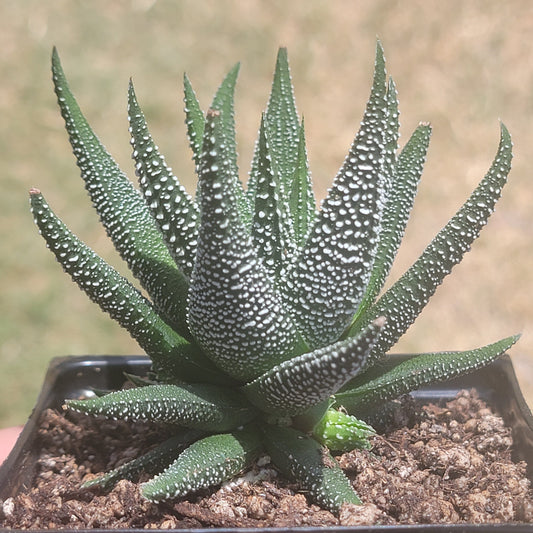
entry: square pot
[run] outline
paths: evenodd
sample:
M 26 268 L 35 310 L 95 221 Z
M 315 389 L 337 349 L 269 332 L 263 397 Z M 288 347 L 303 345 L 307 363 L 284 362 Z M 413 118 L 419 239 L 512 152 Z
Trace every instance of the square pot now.
M 47 408 L 60 409 L 65 400 L 89 393 L 93 388 L 106 390 L 120 388 L 124 381 L 124 373 L 143 374 L 150 368 L 150 360 L 144 356 L 78 356 L 57 358 L 51 360 L 38 401 L 13 450 L 0 468 L 0 500 L 5 500 L 31 484 L 35 474 L 37 450 L 34 445 L 41 413 Z M 510 358 L 505 355 L 491 365 L 468 375 L 416 391 L 411 395 L 421 403 L 438 403 L 452 400 L 460 390 L 475 388 L 481 398 L 487 402 L 512 430 L 514 443 L 512 453 L 514 461 L 524 461 L 528 464 L 527 475 L 533 483 L 533 417 L 521 393 Z M 533 524 L 475 524 L 431 525 L 416 525 L 320 528 L 299 528 L 267 529 L 272 533 L 276 531 L 300 531 L 304 533 L 321 533 L 329 531 L 347 532 L 351 531 L 364 532 L 384 531 L 405 532 L 462 532 L 469 533 L 492 532 L 533 532 Z M 406 356 L 390 356 L 387 365 L 394 365 Z M 206 533 L 214 529 L 191 530 Z M 0 529 L 5 532 L 14 530 Z M 64 533 L 70 530 L 60 529 Z M 243 533 L 249 530 L 241 529 Z

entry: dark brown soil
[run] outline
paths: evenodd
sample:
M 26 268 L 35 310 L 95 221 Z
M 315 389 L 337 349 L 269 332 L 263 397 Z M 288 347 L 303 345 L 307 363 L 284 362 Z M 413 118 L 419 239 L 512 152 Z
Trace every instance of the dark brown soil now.
M 42 451 L 36 488 L 0 503 L 0 526 L 11 528 L 158 528 L 322 526 L 375 524 L 533 522 L 533 496 L 523 463 L 513 464 L 510 458 L 512 443 L 511 432 L 472 391 L 461 392 L 455 400 L 442 407 L 431 405 L 421 408 L 414 426 L 393 429 L 384 436 L 375 438 L 372 450 L 349 452 L 337 458 L 364 502 L 363 506 L 345 505 L 337 516 L 308 503 L 305 495 L 296 492 L 296 487 L 276 473 L 266 457 L 261 458 L 251 471 L 211 492 L 205 491 L 187 499 L 155 505 L 142 499 L 136 484 L 123 480 L 109 494 L 79 489 L 80 483 L 96 473 L 110 469 L 138 455 L 161 439 L 161 431 L 145 424 L 131 427 L 127 423 L 97 420 L 77 415 L 46 412 L 40 432 Z

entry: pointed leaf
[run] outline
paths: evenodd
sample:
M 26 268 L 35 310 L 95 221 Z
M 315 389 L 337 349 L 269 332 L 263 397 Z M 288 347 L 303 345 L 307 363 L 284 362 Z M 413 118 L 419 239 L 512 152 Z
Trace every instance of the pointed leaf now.
M 355 339 L 340 341 L 330 346 L 318 349 L 313 352 L 304 354 L 284 362 L 264 374 L 242 389 L 250 401 L 263 411 L 280 416 L 292 416 L 300 414 L 331 396 L 358 373 L 384 325 L 384 320 L 378 319 L 361 335 Z
M 404 233 L 414 201 L 425 161 L 431 133 L 431 127 L 427 124 L 421 124 L 417 128 L 402 151 L 392 174 L 393 180 L 384 210 L 382 220 L 382 228 L 373 268 L 367 290 L 353 323 L 355 323 L 360 315 L 373 304 L 383 285 L 389 273 Z
M 130 333 L 151 358 L 154 364 L 154 370 L 164 376 L 195 381 L 199 379 L 220 381 L 219 374 L 200 351 L 168 326 L 158 315 L 149 301 L 129 282 L 68 230 L 52 211 L 39 191 L 33 188 L 30 192 L 31 209 L 37 225 L 49 248 L 63 268 L 83 291 L 108 314 Z
M 450 352 L 430 353 L 418 355 L 399 364 L 390 370 L 369 381 L 365 381 L 364 375 L 350 383 L 349 389 L 335 395 L 336 404 L 352 412 L 356 413 L 382 405 L 387 401 L 420 388 L 425 385 L 448 380 L 468 373 L 483 367 L 489 364 L 505 352 L 521 337 L 516 335 L 477 349 L 460 352 Z
M 296 244 L 301 249 L 307 240 L 308 235 L 317 214 L 315 197 L 314 195 L 308 163 L 303 119 L 299 130 L 298 151 L 298 157 L 292 181 L 289 200 L 290 211 L 292 215 L 293 228 Z
M 162 385 L 158 384 L 113 392 L 106 395 L 85 400 L 67 400 L 66 405 L 69 409 L 87 414 L 104 416 L 108 418 L 128 420 L 140 420 L 169 423 L 204 431 L 227 431 L 253 420 L 257 413 L 240 394 L 221 386 L 201 384 L 191 385 Z
M 350 335 L 378 316 L 385 316 L 388 320 L 383 332 L 373 350 L 369 362 L 380 358 L 392 346 L 414 321 L 444 278 L 462 258 L 478 235 L 492 213 L 496 202 L 499 198 L 511 166 L 512 152 L 512 142 L 508 131 L 502 123 L 500 142 L 497 154 L 487 174 L 469 198 L 427 247 L 420 257 L 407 271 L 361 318 L 351 329 Z
M 398 96 L 395 84 L 391 77 L 389 78 L 386 97 L 386 111 L 384 141 L 386 146 L 382 170 L 383 174 L 384 188 L 387 195 L 393 186 L 394 176 L 394 168 L 396 164 L 396 152 L 398 147 L 399 131 L 399 109 Z
M 196 244 L 199 216 L 199 210 L 196 203 L 174 175 L 156 146 L 149 132 L 144 115 L 138 104 L 132 83 L 130 82 L 128 97 L 128 111 L 132 138 L 133 154 L 136 164 L 136 170 L 142 191 L 152 215 L 158 226 L 167 247 L 172 257 L 185 276 L 189 278 L 192 271 L 196 249 Z
M 228 160 L 230 171 L 233 175 L 238 175 L 235 126 L 234 111 L 234 95 L 236 82 L 240 67 L 241 66 L 237 63 L 226 76 L 217 91 L 210 108 L 221 112 L 221 129 L 226 142 L 226 147 L 227 151 L 226 156 Z
M 94 487 L 98 487 L 105 490 L 111 490 L 119 481 L 124 479 L 136 482 L 142 473 L 153 475 L 160 473 L 172 463 L 183 450 L 187 446 L 205 434 L 197 430 L 186 430 L 168 439 L 155 448 L 143 455 L 119 466 L 111 471 L 83 483 L 81 488 L 86 489 Z
M 220 148 L 224 141 L 219 112 L 210 109 L 208 113 L 203 142 L 204 146 L 199 179 L 199 200 L 201 215 L 196 262 L 192 275 L 189 296 L 189 327 L 195 338 L 212 360 L 227 373 L 237 379 L 246 381 L 253 379 L 281 361 L 305 351 L 305 346 L 299 345 L 298 335 L 289 316 L 283 312 L 283 308 L 275 293 L 266 271 L 258 258 L 250 237 L 240 217 L 234 188 L 231 182 L 231 165 Z
M 225 139 L 224 148 L 232 177 L 232 183 L 239 208 L 240 215 L 244 223 L 248 226 L 251 220 L 251 204 L 238 177 L 235 125 L 234 114 L 234 92 L 240 65 L 237 63 L 226 76 L 216 92 L 211 108 L 220 111 L 222 118 L 221 130 Z M 199 167 L 202 151 L 202 145 L 205 126 L 205 120 L 198 101 L 187 76 L 184 77 L 186 122 L 190 142 L 197 168 Z
M 267 108 L 262 119 L 259 137 L 256 147 L 249 179 L 247 195 L 253 204 L 258 202 L 258 193 L 257 189 L 261 181 L 271 181 L 275 189 L 276 197 L 267 199 L 263 190 L 258 203 L 267 201 L 275 205 L 280 214 L 279 222 L 280 234 L 285 242 L 291 249 L 285 255 L 289 259 L 295 250 L 293 219 L 297 214 L 291 210 L 292 206 L 289 201 L 299 155 L 299 143 L 300 133 L 299 122 L 294 97 L 286 49 L 281 48 L 278 53 L 272 88 Z M 265 161 L 265 156 L 268 160 L 268 173 L 264 175 Z M 265 151 L 264 143 L 265 136 L 269 141 L 268 151 Z M 255 212 L 262 211 L 262 205 L 256 206 Z
M 345 162 L 326 197 L 295 268 L 289 273 L 287 303 L 292 309 L 292 313 L 303 336 L 312 346 L 324 346 L 339 338 L 350 322 L 357 309 L 369 279 L 379 232 L 383 190 L 382 168 L 385 156 L 385 132 L 386 106 L 385 64 L 382 49 L 378 42 L 373 87 L 362 124 Z
M 238 173 L 234 111 L 234 97 L 235 87 L 240 65 L 236 64 L 231 71 L 227 74 L 214 97 L 211 108 L 220 112 L 221 120 L 220 130 L 224 138 L 224 143 L 219 147 L 224 149 L 226 159 L 228 162 L 228 170 L 232 177 L 232 184 L 237 201 L 240 215 L 244 223 L 248 226 L 251 220 L 251 206 L 242 184 L 238 177 Z
M 197 169 L 199 165 L 202 147 L 202 141 L 204 129 L 205 118 L 198 100 L 187 75 L 185 73 L 184 78 L 184 97 L 187 132 L 190 146 L 193 153 L 193 159 L 195 162 Z
M 192 444 L 161 474 L 149 482 L 142 485 L 142 493 L 144 497 L 153 502 L 158 502 L 172 498 L 180 497 L 194 491 L 219 484 L 230 479 L 252 464 L 262 448 L 255 432 L 245 429 L 226 434 L 219 434 L 206 437 Z
M 297 149 L 299 138 L 299 121 L 294 98 L 286 48 L 280 48 L 278 53 L 271 93 L 265 116 L 265 121 L 271 141 L 271 152 L 276 165 L 283 188 L 288 193 L 291 189 L 291 179 L 294 173 L 298 153 Z
M 321 506 L 333 512 L 338 512 L 343 503 L 362 504 L 336 460 L 329 454 L 328 450 L 306 434 L 289 427 L 268 426 L 263 433 L 264 443 L 268 454 L 277 468 L 288 477 L 296 480 L 303 491 L 308 491 L 312 499 Z
M 251 234 L 258 256 L 262 261 L 269 275 L 275 284 L 281 279 L 286 269 L 287 256 L 294 252 L 294 239 L 287 235 L 288 226 L 285 220 L 288 216 L 288 205 L 283 199 L 284 195 L 274 169 L 275 165 L 271 153 L 265 124 L 263 116 L 261 123 L 258 142 L 256 149 L 256 169 L 257 175 L 255 179 L 255 202 L 251 230 Z
M 185 308 L 187 288 L 187 281 L 176 267 L 141 196 L 100 142 L 88 124 L 69 88 L 55 48 L 52 60 L 53 78 L 58 101 L 74 153 L 88 192 L 106 230 L 120 254 L 151 297 L 157 309 L 172 326 L 182 334 L 186 334 L 185 317 Z

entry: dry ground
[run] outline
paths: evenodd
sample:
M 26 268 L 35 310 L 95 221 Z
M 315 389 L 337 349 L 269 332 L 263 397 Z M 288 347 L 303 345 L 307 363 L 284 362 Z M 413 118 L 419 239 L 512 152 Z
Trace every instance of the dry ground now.
M 94 353 L 139 353 L 139 349 L 66 279 L 38 237 L 27 208 L 27 189 L 38 186 L 65 221 L 100 253 L 115 261 L 88 203 L 56 107 L 48 72 L 51 47 L 57 45 L 74 91 L 98 134 L 127 171 L 132 171 L 126 119 L 126 86 L 132 75 L 153 132 L 178 176 L 193 190 L 192 166 L 184 135 L 180 82 L 186 70 L 206 106 L 224 73 L 239 59 L 242 65 L 237 97 L 237 119 L 242 175 L 246 176 L 260 113 L 266 102 L 277 46 L 286 45 L 289 49 L 299 109 L 305 116 L 311 166 L 319 197 L 323 196 L 352 140 L 369 90 L 376 34 L 384 42 L 389 68 L 399 87 L 404 141 L 419 121 L 431 121 L 435 130 L 421 189 L 394 275 L 400 274 L 459 206 L 486 171 L 497 146 L 499 119 L 505 121 L 515 140 L 516 157 L 511 180 L 494 217 L 473 250 L 441 288 L 414 327 L 397 346 L 398 351 L 466 349 L 521 331 L 525 334 L 512 353 L 526 395 L 533 406 L 533 271 L 533 246 L 531 240 L 533 189 L 529 182 L 533 160 L 533 93 L 533 63 L 530 44 L 533 36 L 533 3 L 528 0 L 446 0 L 367 0 L 177 1 L 131 0 L 80 2 L 67 0 L 1 0 L 0 5 L 0 233 L 0 426 L 23 422 L 33 404 L 48 360 L 54 355 Z

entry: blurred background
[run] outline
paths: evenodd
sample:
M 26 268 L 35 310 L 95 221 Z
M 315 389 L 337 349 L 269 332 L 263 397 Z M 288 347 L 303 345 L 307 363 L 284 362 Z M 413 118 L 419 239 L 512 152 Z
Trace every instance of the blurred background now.
M 36 399 L 49 359 L 59 355 L 142 353 L 133 340 L 84 296 L 61 270 L 38 235 L 28 209 L 27 192 L 30 187 L 40 187 L 57 214 L 92 247 L 124 272 L 100 226 L 86 195 L 55 102 L 49 71 L 51 47 L 56 44 L 74 93 L 95 131 L 125 171 L 134 176 L 130 153 L 126 105 L 127 84 L 131 75 L 154 137 L 173 168 L 188 189 L 194 192 L 195 180 L 183 122 L 181 85 L 183 73 L 187 72 L 205 108 L 224 75 L 237 60 L 242 62 L 236 97 L 236 114 L 241 174 L 246 179 L 260 117 L 268 96 L 278 46 L 288 46 L 299 112 L 305 116 L 310 162 L 318 198 L 322 198 L 343 160 L 359 123 L 370 88 L 376 35 L 383 41 L 389 69 L 399 88 L 403 144 L 419 121 L 431 121 L 434 132 L 420 191 L 392 277 L 397 278 L 455 212 L 486 172 L 497 149 L 500 119 L 512 132 L 516 153 L 510 181 L 492 219 L 468 255 L 438 291 L 416 323 L 394 349 L 399 352 L 473 348 L 521 331 L 524 335 L 511 352 L 525 396 L 533 406 L 533 236 L 533 188 L 530 183 L 533 166 L 533 2 L 526 0 L 409 0 L 201 0 L 96 0 L 89 2 L 70 0 L 1 0 L 0 15 L 0 426 L 24 423 Z

